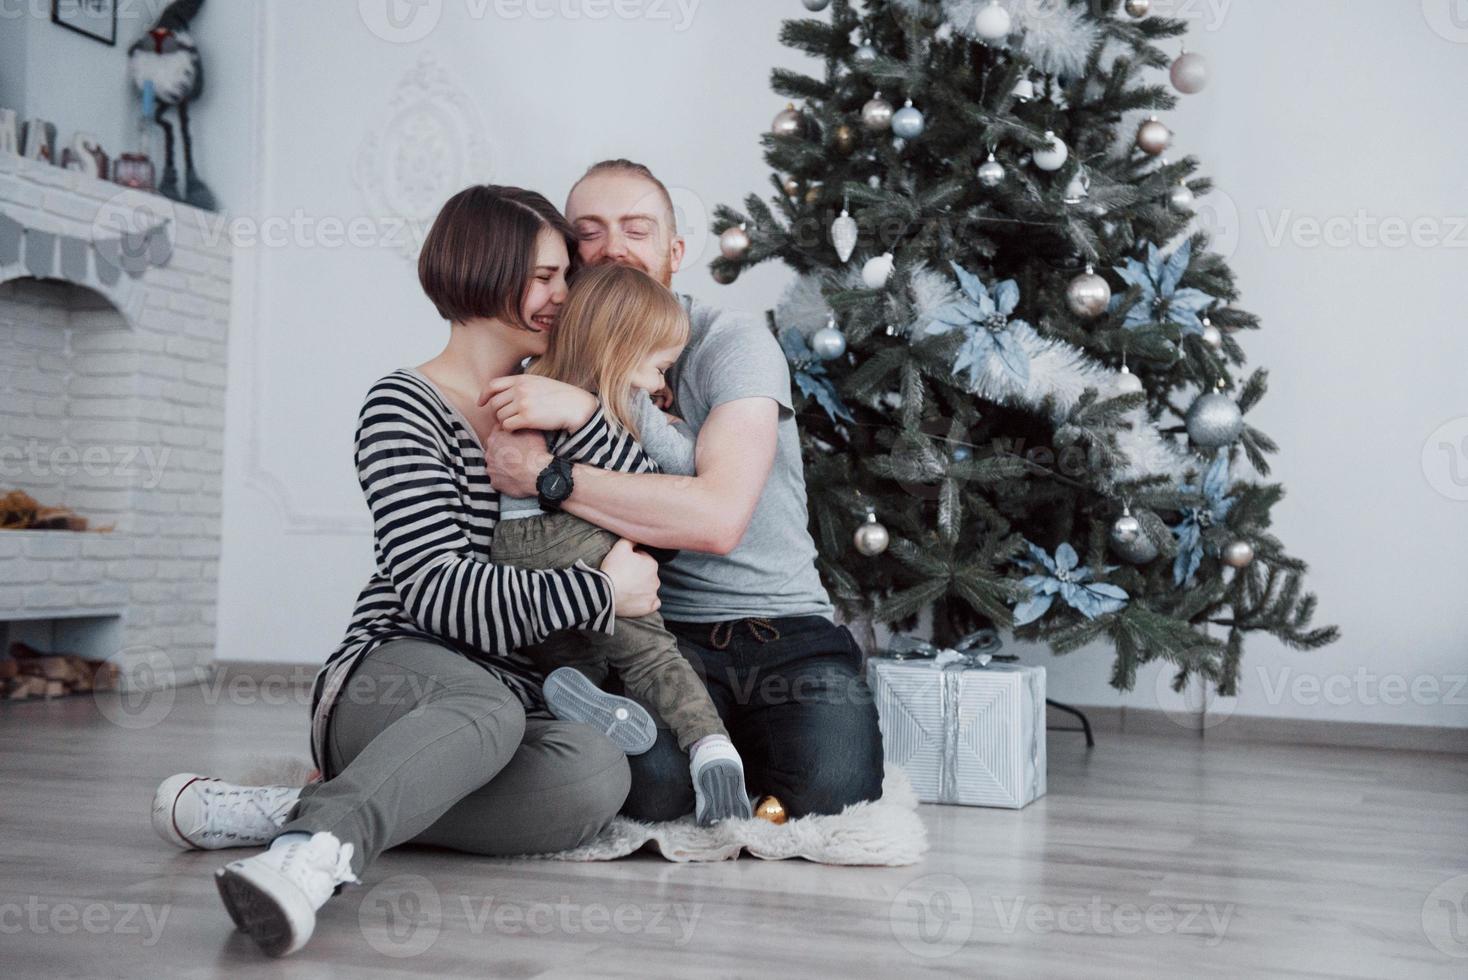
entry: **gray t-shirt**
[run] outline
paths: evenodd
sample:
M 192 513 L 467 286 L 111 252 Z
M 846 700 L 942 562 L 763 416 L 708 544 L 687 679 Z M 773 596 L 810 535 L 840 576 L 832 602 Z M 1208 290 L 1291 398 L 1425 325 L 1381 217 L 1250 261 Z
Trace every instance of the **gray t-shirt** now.
M 684 551 L 662 568 L 661 613 L 668 621 L 713 622 L 746 617 L 833 616 L 833 608 L 815 565 L 816 549 L 808 530 L 807 499 L 799 438 L 791 398 L 791 382 L 786 358 L 776 338 L 751 316 L 717 310 L 684 295 L 691 322 L 690 340 L 669 379 L 676 397 L 672 412 L 687 422 L 681 432 L 645 396 L 639 400 L 637 422 L 646 452 L 667 472 L 692 472 L 692 442 L 714 408 L 728 401 L 767 396 L 779 404 L 777 451 L 772 470 L 742 541 L 726 556 Z

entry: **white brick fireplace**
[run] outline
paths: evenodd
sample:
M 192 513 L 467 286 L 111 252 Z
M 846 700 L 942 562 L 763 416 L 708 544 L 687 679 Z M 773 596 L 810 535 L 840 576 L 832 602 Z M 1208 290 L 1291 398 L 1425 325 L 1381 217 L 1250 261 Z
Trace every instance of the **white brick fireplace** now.
M 115 525 L 110 533 L 52 530 L 0 531 L 0 637 L 93 658 L 114 658 L 128 684 L 150 686 L 201 680 L 214 655 L 221 516 L 226 353 L 231 281 L 229 236 L 212 234 L 220 218 L 52 166 L 0 154 L 0 435 L 0 494 L 20 488 L 44 505 L 70 507 L 96 526 Z M 119 236 L 145 227 L 166 229 L 157 245 Z M 16 223 L 24 229 L 21 249 L 12 247 Z

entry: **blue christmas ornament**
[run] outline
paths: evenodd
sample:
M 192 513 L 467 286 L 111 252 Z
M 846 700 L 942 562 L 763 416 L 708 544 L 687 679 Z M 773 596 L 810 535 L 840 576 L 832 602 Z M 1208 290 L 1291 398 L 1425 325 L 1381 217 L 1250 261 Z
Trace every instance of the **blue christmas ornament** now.
M 891 127 L 894 135 L 903 139 L 914 139 L 921 135 L 925 128 L 925 119 L 922 113 L 914 107 L 910 99 L 905 102 L 904 107 L 896 112 L 892 118 Z
M 1139 288 L 1141 295 L 1127 311 L 1123 326 L 1128 329 L 1155 323 L 1171 323 L 1180 327 L 1184 335 L 1205 333 L 1200 314 L 1215 302 L 1216 298 L 1198 289 L 1177 287 L 1191 260 L 1192 244 L 1189 239 L 1167 259 L 1163 258 L 1155 244 L 1148 243 L 1146 262 L 1128 258 L 1126 266 L 1114 269 L 1124 281 Z M 1113 297 L 1108 309 L 1114 312 L 1124 300 L 1124 294 Z
M 842 402 L 833 382 L 800 331 L 788 326 L 780 335 L 780 343 L 791 366 L 796 385 L 805 396 L 812 398 L 825 410 L 833 422 L 855 422 L 854 418 Z
M 964 332 L 965 339 L 958 352 L 953 373 L 967 372 L 975 390 L 993 358 L 1016 385 L 1023 387 L 1029 380 L 1029 357 L 1011 328 L 1026 321 L 1009 318 L 1019 302 L 1019 288 L 1012 279 L 1000 282 L 989 291 L 976 276 L 954 263 L 950 263 L 956 273 L 962 294 L 961 298 L 934 311 L 929 322 L 919 329 L 921 334 L 943 335 L 958 329 Z
M 1118 611 L 1126 606 L 1130 595 L 1114 584 L 1091 581 L 1092 571 L 1089 567 L 1080 567 L 1077 553 L 1067 541 L 1057 548 L 1053 560 L 1040 546 L 1026 542 L 1032 558 L 1017 558 L 1014 562 L 1032 573 L 1021 581 L 1030 590 L 1031 596 L 1017 603 L 1014 610 L 1014 626 L 1020 626 L 1038 620 L 1050 609 L 1057 595 L 1088 619 Z M 1120 566 L 1103 566 L 1108 573 Z
M 1177 586 L 1191 585 L 1204 553 L 1203 533 L 1206 528 L 1224 523 L 1234 501 L 1226 496 L 1229 485 L 1228 453 L 1220 450 L 1203 477 L 1201 487 L 1185 483 L 1179 487 L 1179 492 L 1200 494 L 1204 499 L 1202 507 L 1186 507 L 1182 509 L 1183 519 L 1171 529 L 1178 542 L 1178 550 L 1173 565 L 1174 581 Z

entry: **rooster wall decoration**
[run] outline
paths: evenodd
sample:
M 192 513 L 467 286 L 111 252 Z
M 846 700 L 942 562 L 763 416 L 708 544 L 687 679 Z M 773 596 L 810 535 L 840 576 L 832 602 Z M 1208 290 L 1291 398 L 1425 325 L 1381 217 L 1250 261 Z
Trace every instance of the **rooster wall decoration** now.
M 151 85 L 156 106 L 152 119 L 163 129 L 165 141 L 164 168 L 158 190 L 169 198 L 211 211 L 216 207 L 214 195 L 194 171 L 188 111 L 190 102 L 198 98 L 203 89 L 204 75 L 201 56 L 187 28 L 202 6 L 204 0 L 176 0 L 163 10 L 155 26 L 135 42 L 129 50 L 129 73 L 134 84 L 142 93 Z M 180 195 L 174 159 L 175 129 L 163 116 L 172 107 L 177 116 L 184 168 L 184 188 Z

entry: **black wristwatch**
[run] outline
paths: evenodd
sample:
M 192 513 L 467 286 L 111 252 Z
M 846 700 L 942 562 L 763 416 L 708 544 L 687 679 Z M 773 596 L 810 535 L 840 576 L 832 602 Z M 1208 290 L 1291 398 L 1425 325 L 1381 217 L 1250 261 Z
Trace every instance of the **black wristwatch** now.
M 571 494 L 574 488 L 572 473 L 572 465 L 567 459 L 556 456 L 538 477 L 536 486 L 541 509 L 547 512 L 559 511 L 563 503 Z

